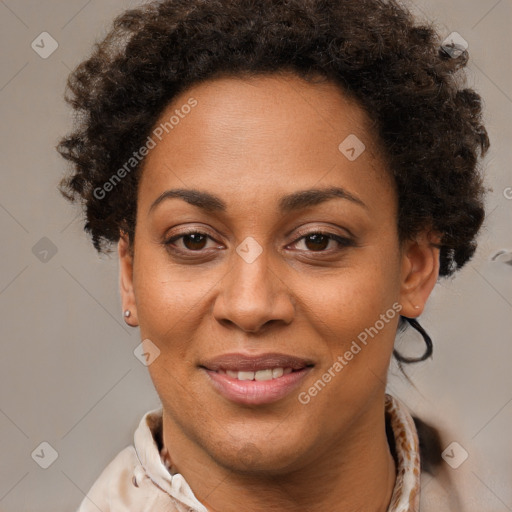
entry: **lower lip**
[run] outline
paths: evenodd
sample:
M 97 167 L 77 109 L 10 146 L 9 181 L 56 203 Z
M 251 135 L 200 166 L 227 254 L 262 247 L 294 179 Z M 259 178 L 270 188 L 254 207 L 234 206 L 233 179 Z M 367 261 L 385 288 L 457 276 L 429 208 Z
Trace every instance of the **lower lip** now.
M 238 380 L 217 372 L 205 369 L 214 388 L 222 395 L 229 400 L 235 403 L 256 405 L 265 404 L 276 402 L 288 395 L 296 388 L 297 388 L 312 368 L 308 367 L 301 370 L 291 372 L 276 379 L 261 381 Z

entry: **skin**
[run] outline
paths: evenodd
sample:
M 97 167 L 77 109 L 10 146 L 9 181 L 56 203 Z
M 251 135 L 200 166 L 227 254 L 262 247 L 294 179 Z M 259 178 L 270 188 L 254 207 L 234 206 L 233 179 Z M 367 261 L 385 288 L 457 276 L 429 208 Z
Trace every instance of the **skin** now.
M 397 197 L 393 179 L 379 150 L 378 139 L 365 112 L 332 82 L 310 83 L 285 73 L 248 78 L 226 77 L 206 81 L 183 92 L 162 113 L 161 120 L 166 120 L 192 96 L 199 103 L 147 155 L 139 186 L 133 256 L 124 232 L 118 246 L 122 308 L 132 310 L 128 324 L 140 327 L 141 339 L 150 339 L 162 353 L 148 368 L 163 407 L 163 440 L 178 471 L 182 473 L 199 500 L 211 511 L 267 511 L 387 510 L 395 482 L 395 467 L 385 434 L 384 412 L 385 384 L 398 322 L 398 314 L 306 405 L 300 403 L 297 393 L 308 390 L 349 348 L 352 341 L 397 302 L 403 316 L 418 317 L 439 275 L 439 253 L 425 232 L 400 244 L 397 233 Z M 252 354 L 278 352 L 314 360 L 314 366 L 299 389 L 276 403 L 256 406 L 241 405 L 228 401 L 213 388 L 199 362 L 229 352 Z M 341 187 L 365 204 L 338 197 L 283 214 L 277 209 L 280 197 L 308 188 Z M 167 189 L 197 189 L 216 195 L 226 203 L 226 210 L 209 212 L 178 198 L 166 199 L 150 212 L 150 205 Z M 351 162 L 337 148 L 349 134 L 355 134 L 367 149 Z M 246 237 L 255 238 L 263 252 L 250 264 L 235 251 Z M 304 237 L 320 230 L 350 239 L 349 245 L 339 245 L 335 240 Z M 163 242 L 189 228 L 209 236 L 201 238 L 182 237 L 173 242 L 174 251 Z

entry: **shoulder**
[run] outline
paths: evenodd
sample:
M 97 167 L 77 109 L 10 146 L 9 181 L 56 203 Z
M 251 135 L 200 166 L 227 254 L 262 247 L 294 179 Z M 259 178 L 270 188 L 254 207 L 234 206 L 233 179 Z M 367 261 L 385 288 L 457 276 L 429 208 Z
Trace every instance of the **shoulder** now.
M 485 494 L 475 484 L 473 468 L 479 466 L 479 458 L 476 452 L 472 452 L 470 462 L 465 462 L 469 455 L 461 445 L 453 441 L 456 437 L 450 428 L 441 422 L 436 421 L 436 428 L 414 416 L 420 442 L 421 453 L 421 467 L 420 508 L 421 512 L 478 512 L 488 509 L 489 504 L 485 502 Z M 451 458 L 455 464 L 449 463 Z M 452 457 L 458 457 L 458 462 Z M 446 453 L 444 459 L 442 453 Z
M 420 504 L 420 512 L 477 512 L 495 510 L 499 501 L 490 489 L 477 478 L 474 468 L 482 467 L 481 458 L 478 453 L 472 452 L 470 458 L 459 466 L 452 468 L 446 461 L 430 474 L 424 471 L 421 472 Z M 444 445 L 450 445 L 447 441 Z
M 156 486 L 147 475 L 138 458 L 134 446 L 130 445 L 118 453 L 115 457 L 103 470 L 83 499 L 76 512 L 84 512 L 126 512 L 130 511 L 147 512 L 158 510 L 165 510 L 169 512 L 179 512 L 176 503 L 171 497 Z
M 420 501 L 420 512 L 463 512 L 464 509 L 460 500 L 459 489 L 455 483 L 450 477 L 447 471 L 444 468 L 439 470 L 433 475 L 422 471 L 421 476 Z
M 98 508 L 104 512 L 109 512 L 115 510 L 111 505 L 113 498 L 124 496 L 126 499 L 129 492 L 132 478 L 138 462 L 134 447 L 131 445 L 119 452 L 111 462 L 105 467 L 88 492 L 82 501 L 77 512 L 97 512 Z

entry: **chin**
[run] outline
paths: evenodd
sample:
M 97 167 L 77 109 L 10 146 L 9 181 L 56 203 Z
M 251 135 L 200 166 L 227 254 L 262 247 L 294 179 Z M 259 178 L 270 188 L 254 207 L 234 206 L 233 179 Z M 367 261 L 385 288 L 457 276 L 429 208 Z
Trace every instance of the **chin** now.
M 270 440 L 264 434 L 259 438 L 250 435 L 236 441 L 231 438 L 217 442 L 210 453 L 217 463 L 229 470 L 239 473 L 264 473 L 269 475 L 278 475 L 287 473 L 293 470 L 298 469 L 305 457 L 301 456 L 299 442 L 300 436 L 296 439 L 287 435 L 285 440 Z

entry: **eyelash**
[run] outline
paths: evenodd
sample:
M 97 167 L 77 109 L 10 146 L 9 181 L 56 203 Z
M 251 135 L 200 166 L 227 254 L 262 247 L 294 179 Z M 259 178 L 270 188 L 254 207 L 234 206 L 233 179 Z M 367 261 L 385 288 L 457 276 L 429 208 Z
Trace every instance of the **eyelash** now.
M 312 235 L 321 235 L 337 242 L 340 246 L 337 250 L 356 245 L 352 239 L 334 234 L 326 231 L 318 230 L 314 230 L 309 232 L 299 233 L 300 237 L 295 240 L 292 244 L 296 244 L 305 238 Z M 196 251 L 185 249 L 177 248 L 173 246 L 174 242 L 188 235 L 194 234 L 203 235 L 213 240 L 207 233 L 196 230 L 191 230 L 171 237 L 164 241 L 163 244 L 167 248 L 179 253 L 200 253 L 203 249 Z M 305 250 L 305 252 L 318 253 L 330 253 L 332 250 L 327 250 L 313 251 Z

